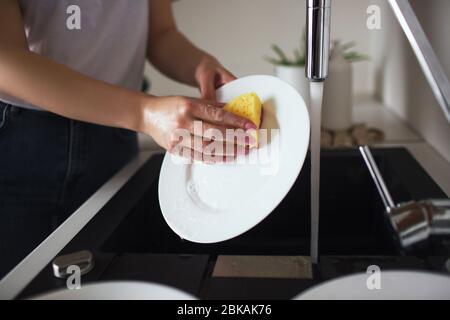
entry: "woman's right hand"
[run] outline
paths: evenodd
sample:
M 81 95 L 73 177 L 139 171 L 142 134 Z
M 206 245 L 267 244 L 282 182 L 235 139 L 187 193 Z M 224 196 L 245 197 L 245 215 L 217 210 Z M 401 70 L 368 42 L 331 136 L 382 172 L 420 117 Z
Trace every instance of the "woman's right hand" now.
M 210 101 L 185 97 L 172 96 L 168 97 L 149 97 L 144 104 L 140 131 L 151 136 L 162 147 L 172 153 L 193 159 L 208 162 L 222 162 L 235 156 L 240 153 L 249 151 L 247 146 L 254 143 L 252 131 L 258 129 L 251 121 L 223 110 L 224 104 Z

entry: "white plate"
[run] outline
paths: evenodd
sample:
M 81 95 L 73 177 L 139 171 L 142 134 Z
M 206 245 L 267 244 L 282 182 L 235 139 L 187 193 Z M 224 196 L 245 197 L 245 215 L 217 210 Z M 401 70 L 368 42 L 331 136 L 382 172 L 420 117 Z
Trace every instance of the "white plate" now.
M 369 290 L 367 286 L 367 280 L 370 274 L 360 274 L 352 275 L 329 281 L 316 287 L 310 289 L 295 298 L 297 300 L 407 300 L 450 299 L 450 276 L 422 272 L 402 271 L 381 271 L 380 276 L 380 290 L 375 289 Z
M 199 243 L 215 243 L 233 238 L 247 231 L 259 223 L 273 211 L 286 195 L 298 177 L 306 156 L 309 142 L 310 126 L 307 108 L 302 98 L 295 89 L 279 79 L 271 76 L 249 76 L 227 84 L 217 91 L 218 101 L 227 102 L 243 93 L 256 92 L 263 103 L 263 118 L 262 129 L 279 129 L 278 131 L 272 130 L 266 143 L 260 140 L 260 149 L 251 151 L 245 159 L 246 164 L 233 163 L 214 165 L 209 165 L 196 162 L 192 164 L 181 164 L 173 161 L 173 156 L 167 153 L 162 164 L 159 182 L 159 201 L 164 218 L 173 231 L 184 239 Z M 256 157 L 263 160 L 256 163 L 248 163 Z
M 125 281 L 121 282 L 107 282 L 83 285 L 78 289 L 69 290 L 69 289 L 60 290 L 40 295 L 32 298 L 36 300 L 191 300 L 195 299 L 193 296 L 177 289 L 162 285 L 153 283 Z

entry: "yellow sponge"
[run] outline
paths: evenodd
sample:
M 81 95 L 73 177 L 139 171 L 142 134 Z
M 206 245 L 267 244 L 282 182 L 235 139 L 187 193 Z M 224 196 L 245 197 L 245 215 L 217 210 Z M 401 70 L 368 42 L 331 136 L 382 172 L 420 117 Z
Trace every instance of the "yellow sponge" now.
M 247 119 L 251 121 L 259 128 L 261 124 L 262 103 L 260 99 L 256 93 L 252 92 L 237 97 L 230 102 L 225 105 L 224 109 L 229 112 L 230 112 Z M 258 145 L 258 132 L 256 132 L 255 140 L 257 141 L 256 146 Z

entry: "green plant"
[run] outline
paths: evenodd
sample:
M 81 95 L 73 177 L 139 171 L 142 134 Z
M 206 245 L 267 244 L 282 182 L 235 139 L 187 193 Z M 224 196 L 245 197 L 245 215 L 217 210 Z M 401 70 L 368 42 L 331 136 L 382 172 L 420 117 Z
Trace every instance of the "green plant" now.
M 306 62 L 305 57 L 306 31 L 304 31 L 300 40 L 298 48 L 294 49 L 294 58 L 292 59 L 288 57 L 278 45 L 274 44 L 271 47 L 275 53 L 277 57 L 276 58 L 270 57 L 264 57 L 268 62 L 274 65 L 293 66 L 300 66 L 298 67 L 304 66 Z
M 351 49 L 355 47 L 356 43 L 353 41 L 342 44 L 342 47 L 344 51 L 344 58 L 350 62 L 356 62 L 360 61 L 369 60 L 370 56 L 363 54 L 360 53 L 354 50 L 348 51 Z
M 288 57 L 284 52 L 278 45 L 274 44 L 271 47 L 275 54 L 276 54 L 276 58 L 270 57 L 265 57 L 266 61 L 274 65 L 289 66 L 295 66 L 302 67 L 306 64 L 305 50 L 306 38 L 306 34 L 307 33 L 303 32 L 300 42 L 299 48 L 294 49 L 294 54 L 293 58 Z M 356 46 L 356 42 L 352 41 L 343 44 L 342 47 L 344 51 L 344 58 L 351 62 L 356 62 L 365 60 L 369 60 L 369 56 L 360 53 L 354 50 L 349 50 Z

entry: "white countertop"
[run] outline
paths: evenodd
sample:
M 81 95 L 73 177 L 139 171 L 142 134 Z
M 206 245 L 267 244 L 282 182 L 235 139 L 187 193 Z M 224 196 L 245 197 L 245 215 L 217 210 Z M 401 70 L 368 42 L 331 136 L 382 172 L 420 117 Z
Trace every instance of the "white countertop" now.
M 360 97 L 355 100 L 355 106 L 353 112 L 353 119 L 355 123 L 366 123 L 368 126 L 380 129 L 385 133 L 385 142 L 375 145 L 382 147 L 405 147 L 410 152 L 445 193 L 450 197 L 450 163 L 448 162 L 418 134 L 407 124 L 377 101 L 368 97 Z

